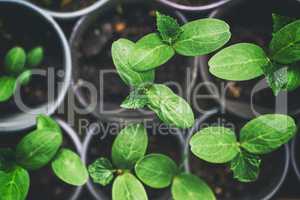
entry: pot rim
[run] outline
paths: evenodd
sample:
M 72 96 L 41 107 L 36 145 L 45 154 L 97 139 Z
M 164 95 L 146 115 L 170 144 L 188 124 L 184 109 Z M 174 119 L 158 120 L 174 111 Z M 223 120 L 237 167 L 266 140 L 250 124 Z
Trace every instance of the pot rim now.
M 289 146 L 287 143 L 280 148 L 284 148 L 284 156 L 285 154 L 284 162 L 284 166 L 280 177 L 277 183 L 270 191 L 270 192 L 260 199 L 258 200 L 270 200 L 279 190 L 283 184 L 287 176 L 289 169 L 291 157 L 289 150 Z M 192 136 L 193 136 L 195 131 L 199 129 L 198 128 L 199 124 L 203 122 L 208 119 L 214 115 L 218 113 L 219 109 L 215 109 L 210 111 L 207 114 L 200 118 L 196 120 L 195 126 L 192 128 L 188 134 L 189 137 L 187 138 L 185 147 L 184 152 L 187 158 L 185 161 L 184 165 L 187 172 L 190 172 L 190 159 L 191 152 L 189 148 L 189 141 Z
M 40 17 L 48 22 L 50 26 L 52 26 L 57 35 L 58 39 L 62 45 L 63 61 L 63 67 L 65 75 L 63 79 L 63 83 L 58 95 L 54 102 L 48 102 L 41 105 L 37 108 L 30 110 L 34 113 L 45 114 L 49 116 L 53 114 L 63 101 L 67 93 L 69 87 L 71 83 L 72 65 L 70 48 L 69 47 L 68 42 L 63 32 L 55 20 L 36 6 L 29 3 L 25 1 L 19 0 L 0 0 L 0 4 L 3 3 L 16 4 L 16 5 L 25 7 L 30 10 L 38 14 Z M 1 122 L 0 120 L 0 130 L 3 131 L 10 132 L 14 131 L 27 129 L 34 126 L 35 122 L 36 114 L 28 114 L 22 113 L 22 115 L 26 115 L 28 116 L 9 117 L 7 121 Z
M 194 12 L 201 11 L 206 11 L 214 9 L 224 5 L 234 0 L 220 0 L 213 3 L 208 3 L 207 5 L 199 6 L 190 6 L 177 3 L 173 2 L 169 0 L 156 0 L 159 2 L 168 6 L 172 7 L 172 8 L 184 11 Z
M 115 5 L 115 1 L 111 1 L 104 6 L 98 9 L 98 12 L 94 12 L 80 18 L 75 25 L 72 31 L 69 41 L 71 50 L 71 54 L 73 63 L 75 69 L 77 64 L 77 60 L 74 51 L 76 47 L 76 41 L 81 37 L 83 33 L 90 25 L 93 20 L 99 16 L 103 15 L 103 9 L 109 9 Z M 129 111 L 125 110 L 124 112 L 113 114 L 104 114 L 98 113 L 95 109 L 89 112 L 96 118 L 106 122 L 112 122 L 110 121 L 119 122 L 125 121 L 132 122 L 140 122 L 146 120 L 151 120 L 156 119 L 156 115 L 153 112 L 144 114 L 133 111 Z M 75 70 L 73 70 L 73 74 L 71 86 L 74 94 L 79 103 L 83 108 L 87 110 L 88 103 L 83 96 L 82 92 L 77 88 L 81 86 L 75 81 Z M 182 12 L 171 10 L 167 7 L 162 7 L 174 13 L 181 22 L 184 23 L 188 22 L 188 20 Z M 197 57 L 191 59 L 192 73 L 195 75 L 198 67 Z M 135 3 L 137 0 L 127 0 L 122 3 Z M 188 89 L 189 90 L 193 89 L 191 84 Z
M 96 2 L 87 7 L 83 8 L 79 10 L 68 12 L 63 12 L 55 11 L 45 8 L 41 6 L 37 6 L 41 9 L 48 14 L 55 18 L 62 20 L 70 20 L 75 19 L 84 15 L 86 15 L 89 13 L 90 13 L 99 8 L 105 4 L 109 1 L 112 1 L 110 0 L 97 0 Z
M 296 143 L 297 139 L 300 139 L 296 137 L 297 138 L 294 138 L 291 144 L 291 160 L 293 168 L 296 174 L 299 181 L 300 181 L 300 170 L 298 165 L 296 161 L 296 145 L 297 145 Z

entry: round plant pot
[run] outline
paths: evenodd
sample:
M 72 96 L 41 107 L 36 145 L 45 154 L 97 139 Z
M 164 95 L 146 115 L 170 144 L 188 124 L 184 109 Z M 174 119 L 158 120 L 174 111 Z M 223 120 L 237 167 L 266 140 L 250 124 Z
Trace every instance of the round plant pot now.
M 151 32 L 155 32 L 155 10 L 159 10 L 177 18 L 180 23 L 186 22 L 186 18 L 179 12 L 170 11 L 163 7 L 158 7 L 154 4 L 137 1 L 123 1 L 122 3 L 113 1 L 104 6 L 96 12 L 84 17 L 77 23 L 70 40 L 74 68 L 73 75 L 73 89 L 79 102 L 86 110 L 91 111 L 93 115 L 105 121 L 121 121 L 125 119 L 131 121 L 141 121 L 145 119 L 152 119 L 155 117 L 154 113 L 146 110 L 129 110 L 121 109 L 120 105 L 125 98 L 129 95 L 130 89 L 121 79 L 117 73 L 111 57 L 111 46 L 113 42 L 121 38 L 126 38 L 135 42 L 143 36 Z M 197 67 L 194 59 L 178 56 L 174 56 L 171 60 L 156 70 L 156 83 L 167 83 L 174 91 L 182 96 L 186 96 L 188 89 L 193 81 L 193 75 Z
M 0 40 L 1 44 L 0 53 L 2 60 L 9 49 L 15 46 L 23 46 L 27 51 L 36 46 L 42 46 L 45 52 L 45 56 L 40 68 L 34 69 L 32 79 L 28 85 L 20 88 L 20 92 L 18 92 L 8 101 L 0 103 L 0 131 L 13 131 L 20 130 L 31 127 L 35 124 L 35 119 L 38 114 L 52 115 L 64 99 L 71 81 L 71 57 L 68 43 L 62 31 L 55 21 L 41 10 L 28 2 L 15 0 L 0 0 L 0 8 L 1 26 Z M 3 69 L 0 69 L 0 74 L 2 74 Z
M 282 185 L 288 173 L 290 157 L 288 145 L 285 145 L 278 150 L 262 157 L 262 162 L 260 170 L 260 174 L 256 182 L 248 183 L 242 183 L 235 180 L 229 166 L 225 165 L 211 164 L 200 159 L 190 152 L 190 147 L 188 144 L 192 135 L 204 128 L 210 126 L 224 126 L 233 129 L 237 134 L 247 121 L 244 120 L 233 115 L 215 114 L 204 116 L 204 118 L 198 119 L 195 125 L 191 130 L 185 149 L 185 153 L 188 158 L 185 164 L 186 170 L 204 179 L 212 189 L 216 195 L 217 199 L 226 200 L 236 199 L 243 200 L 249 199 L 262 200 L 269 200 L 276 194 Z
M 69 5 L 65 6 L 64 7 L 60 6 L 58 1 L 54 2 L 51 3 L 54 4 L 58 4 L 48 7 L 47 7 L 39 0 L 38 1 L 34 0 L 26 0 L 32 3 L 37 5 L 47 13 L 54 17 L 55 18 L 63 20 L 68 20 L 75 19 L 82 16 L 86 15 L 96 10 L 111 0 L 94 0 L 76 1 L 72 1 Z
M 240 117 L 249 119 L 252 118 L 258 114 L 273 113 L 289 113 L 293 115 L 297 114 L 300 110 L 299 99 L 299 89 L 289 93 L 281 92 L 276 98 L 272 92 L 263 76 L 249 81 L 227 81 L 218 78 L 209 73 L 208 61 L 214 54 L 211 55 L 200 57 L 200 75 L 203 81 L 209 83 L 207 89 L 210 94 L 216 97 L 215 100 L 228 111 Z M 267 53 L 269 43 L 272 37 L 272 13 L 274 12 L 282 15 L 291 16 L 298 16 L 297 11 L 300 8 L 293 4 L 288 3 L 286 4 L 277 0 L 273 1 L 265 1 L 263 2 L 255 0 L 253 1 L 242 1 L 236 4 L 213 11 L 210 15 L 210 17 L 224 19 L 231 27 L 232 37 L 227 46 L 241 42 L 254 43 L 264 48 Z M 253 15 L 253 11 L 255 11 L 255 15 Z
M 123 125 L 118 123 L 110 123 L 110 124 L 98 122 L 92 124 L 90 126 L 83 144 L 82 159 L 87 166 L 93 163 L 97 158 L 101 157 L 105 157 L 111 160 L 111 150 L 113 142 L 116 136 L 123 127 Z M 156 124 L 153 126 L 154 123 L 144 124 L 147 128 L 149 140 L 147 153 L 161 153 L 168 156 L 174 160 L 178 164 L 182 163 L 183 154 L 183 150 L 184 140 L 181 134 L 178 130 L 173 129 L 171 130 L 166 128 L 161 124 Z M 88 189 L 95 199 L 100 200 L 110 200 L 111 198 L 112 183 L 105 187 L 99 185 L 92 182 L 92 179 L 87 184 Z M 171 195 L 169 189 L 163 189 L 155 190 L 145 186 L 149 199 L 154 200 L 163 200 L 170 199 Z
M 195 12 L 206 11 L 218 8 L 231 2 L 233 2 L 233 0 L 156 0 L 159 2 L 168 6 L 169 6 L 174 9 L 183 10 L 181 11 Z
M 59 180 L 53 173 L 51 167 L 51 163 L 46 166 L 36 171 L 30 171 L 30 187 L 27 198 L 28 199 L 63 200 L 77 200 L 82 191 L 83 187 L 76 187 L 68 185 Z M 64 138 L 62 146 L 80 154 L 82 147 L 80 140 L 76 132 L 64 121 L 60 119 L 56 119 L 62 130 Z M 0 144 L 0 148 L 14 148 L 18 143 L 24 136 L 33 130 L 28 130 L 30 131 L 25 131 L 13 133 L 7 133 L 1 132 L 0 136 L 1 140 Z
M 300 181 L 300 159 L 299 155 L 300 149 L 299 151 L 300 147 L 300 139 L 299 135 L 292 141 L 291 146 L 291 159 L 293 167 L 299 181 Z

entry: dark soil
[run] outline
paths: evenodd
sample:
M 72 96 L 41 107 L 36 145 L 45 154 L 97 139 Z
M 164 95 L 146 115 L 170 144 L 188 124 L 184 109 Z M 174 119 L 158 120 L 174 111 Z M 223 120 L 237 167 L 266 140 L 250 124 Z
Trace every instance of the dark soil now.
M 170 0 L 179 4 L 190 6 L 201 6 L 206 5 L 208 4 L 217 2 L 219 0 Z
M 16 46 L 21 46 L 27 51 L 37 46 L 43 46 L 45 53 L 45 57 L 43 62 L 39 68 L 45 70 L 56 67 L 56 69 L 62 68 L 62 53 L 57 50 L 62 48 L 53 29 L 50 25 L 30 10 L 30 11 L 25 8 L 8 6 L 2 6 L 0 9 L 0 44 L 1 42 L 0 51 L 0 62 L 1 66 L 0 71 L 0 75 L 4 75 L 3 63 L 5 55 L 8 51 L 10 49 Z M 48 96 L 47 76 L 33 75 L 32 79 L 28 85 L 21 88 L 21 97 L 24 104 L 31 108 L 35 108 L 47 102 Z M 6 102 L 0 103 L 0 111 L 1 109 L 0 117 L 3 117 L 20 112 L 13 98 Z M 55 82 L 52 79 L 49 87 L 56 88 L 60 80 L 56 75 Z M 54 71 L 55 74 L 58 71 Z
M 285 162 L 285 152 L 283 146 L 281 149 L 272 153 L 262 157 L 262 162 L 261 169 L 259 177 L 257 181 L 252 183 L 242 183 L 235 180 L 229 166 L 225 165 L 221 165 L 211 164 L 202 160 L 191 154 L 189 160 L 192 173 L 204 179 L 208 183 L 215 193 L 218 199 L 225 200 L 230 200 L 261 199 L 270 192 L 272 192 L 273 187 L 277 184 L 282 174 Z M 225 126 L 233 129 L 237 134 L 239 131 L 243 126 L 246 122 L 239 119 L 230 115 L 216 115 L 209 119 L 203 123 L 202 127 L 209 126 Z
M 85 32 L 77 39 L 73 45 L 73 54 L 76 64 L 75 69 L 75 80 L 79 81 L 82 80 L 90 82 L 96 87 L 97 91 L 98 103 L 103 102 L 103 107 L 107 110 L 120 109 L 119 105 L 128 95 L 130 90 L 120 78 L 116 71 L 112 61 L 111 52 L 111 46 L 113 42 L 121 38 L 125 38 L 136 41 L 148 33 L 156 31 L 155 22 L 155 11 L 157 8 L 149 6 L 146 4 L 138 4 L 130 5 L 126 4 L 124 5 L 120 5 L 109 10 L 92 21 Z M 171 87 L 177 91 L 184 90 L 186 82 L 185 74 L 187 69 L 192 67 L 189 60 L 180 56 L 175 56 L 172 60 L 160 68 L 156 72 L 156 82 L 159 83 L 173 81 L 182 88 Z M 88 91 L 82 91 L 87 102 L 91 102 L 91 97 Z M 101 72 L 106 74 L 101 79 L 100 75 Z
M 272 19 L 271 17 L 273 12 L 292 17 L 297 15 L 295 10 L 300 7 L 289 5 L 290 4 L 280 5 L 283 4 L 276 0 L 271 2 L 262 3 L 261 1 L 250 1 L 240 5 L 235 6 L 231 9 L 221 9 L 219 13 L 216 17 L 225 20 L 231 27 L 232 37 L 231 41 L 227 45 L 227 46 L 241 42 L 254 43 L 264 48 L 267 53 L 268 51 L 268 46 L 272 36 Z M 222 88 L 226 88 L 225 97 L 229 100 L 233 100 L 239 102 L 243 102 L 247 105 L 250 105 L 251 93 L 258 82 L 264 78 L 264 76 L 248 81 L 241 81 L 237 82 L 231 81 L 225 81 L 210 75 L 213 82 Z M 270 109 L 274 109 L 276 97 L 273 94 L 271 89 L 268 86 L 267 88 L 255 93 L 253 97 L 254 108 L 258 107 L 258 106 Z M 299 109 L 299 89 L 298 89 L 288 94 L 289 106 L 289 110 L 292 111 Z M 281 12 L 276 12 L 279 7 Z M 255 15 L 252 14 L 255 9 Z M 260 6 L 258 7 L 258 2 Z
M 160 153 L 168 156 L 174 160 L 179 165 L 182 161 L 182 151 L 178 137 L 174 134 L 174 130 L 168 130 L 164 125 L 159 124 L 150 129 L 150 127 L 147 129 L 149 138 L 149 143 L 147 153 Z M 102 130 L 109 130 L 111 134 L 103 135 L 103 132 L 95 135 L 91 140 L 90 145 L 88 149 L 87 163 L 90 164 L 94 162 L 97 158 L 101 157 L 105 157 L 111 159 L 111 148 L 116 135 L 119 131 L 120 127 L 115 124 L 107 125 L 109 124 L 102 124 Z M 168 197 L 168 190 L 164 189 L 160 190 L 155 189 L 155 190 L 145 186 L 149 199 L 154 200 L 162 198 L 162 196 L 167 195 Z M 103 193 L 107 198 L 111 196 L 112 183 L 106 187 L 102 188 L 98 193 Z M 95 185 L 95 188 L 100 188 Z
M 59 180 L 54 174 L 51 169 L 51 164 L 43 168 L 38 170 L 29 172 L 30 176 L 30 189 L 28 194 L 27 199 L 38 200 L 36 199 L 55 200 L 65 200 L 69 198 L 72 194 L 72 192 L 77 188 L 66 184 Z M 20 140 L 31 131 L 23 132 L 13 134 L 1 134 L 0 148 L 10 148 L 14 149 Z M 74 144 L 65 132 L 63 132 L 64 137 L 63 146 L 64 147 L 72 150 L 77 153 Z
M 40 6 L 53 11 L 64 12 L 70 12 L 80 10 L 85 8 L 95 3 L 98 0 L 29 0 L 39 6 Z

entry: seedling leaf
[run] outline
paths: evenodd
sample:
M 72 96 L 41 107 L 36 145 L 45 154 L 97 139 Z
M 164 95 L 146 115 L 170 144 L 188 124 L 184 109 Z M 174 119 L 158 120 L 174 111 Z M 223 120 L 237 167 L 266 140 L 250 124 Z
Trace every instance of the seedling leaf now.
M 45 115 L 39 115 L 37 118 L 37 129 L 40 130 L 47 129 L 51 129 L 55 131 L 56 132 L 61 133 L 61 130 L 59 126 L 56 121 L 52 119 L 52 118 Z
M 191 139 L 190 143 L 193 154 L 202 159 L 208 162 L 213 163 L 226 163 L 230 161 L 238 154 L 240 150 L 236 138 L 235 133 L 231 130 L 227 128 L 223 127 L 210 127 L 203 129 L 196 133 Z
M 145 93 L 145 88 L 141 87 L 143 88 L 137 88 L 131 92 L 129 96 L 122 102 L 121 106 L 122 108 L 131 109 L 136 109 L 143 108 L 147 105 L 148 101 L 148 98 Z
M 4 102 L 10 99 L 13 95 L 15 91 L 16 83 L 16 79 L 14 77 L 2 76 L 4 77 L 0 77 L 0 102 Z
M 27 57 L 27 61 L 26 63 L 28 67 L 34 68 L 39 66 L 42 62 L 44 58 L 44 49 L 41 47 L 36 47 L 34 48 L 28 52 Z
M 14 47 L 6 54 L 5 59 L 5 68 L 8 73 L 18 74 L 22 72 L 24 68 L 26 61 L 26 54 L 23 48 L 19 47 Z
M 263 49 L 256 45 L 248 43 L 239 43 L 241 44 L 236 44 L 228 47 L 222 50 L 215 55 L 210 59 L 209 64 L 210 68 L 209 69 L 210 73 L 219 78 L 227 80 L 237 81 L 241 81 L 250 80 L 258 77 L 263 75 L 263 68 L 269 64 L 269 60 L 265 53 Z
M 148 143 L 148 139 L 147 132 L 143 125 L 141 124 L 130 124 L 125 128 L 121 131 L 115 140 L 112 147 L 112 160 L 115 166 L 122 169 L 129 169 L 133 168 L 136 162 L 145 155 L 147 149 Z
M 22 85 L 26 85 L 30 82 L 32 75 L 32 71 L 30 70 L 25 70 L 25 71 L 21 73 L 18 77 L 17 82 L 21 84 Z
M 213 192 L 207 184 L 202 180 L 200 178 L 190 174 L 182 173 L 174 178 L 174 179 L 171 190 L 172 190 L 172 195 L 174 199 L 175 200 L 197 200 L 201 199 L 210 200 L 216 200 L 216 198 Z
M 273 24 L 273 33 L 276 33 L 277 32 L 282 28 L 290 23 L 294 21 L 296 21 L 296 19 L 284 16 L 279 15 L 275 13 L 272 14 Z
M 240 136 L 241 147 L 250 152 L 256 154 L 263 154 L 270 153 L 289 141 L 296 133 L 297 127 L 295 123 L 294 119 L 286 115 L 276 114 L 268 114 L 257 117 L 249 122 L 241 129 Z
M 135 172 L 139 179 L 145 184 L 153 188 L 158 188 L 156 189 L 168 187 L 171 184 L 174 177 L 178 172 L 178 168 L 175 162 L 167 156 L 160 154 L 150 154 L 145 156 L 145 157 L 138 161 L 135 167 Z
M 181 27 L 183 31 L 180 36 L 175 42 L 174 47 L 177 53 L 186 56 L 198 56 L 207 54 L 212 52 L 220 48 L 226 44 L 229 40 L 231 36 L 230 29 L 229 25 L 225 22 L 221 20 L 208 18 L 206 19 L 202 19 L 193 21 L 186 24 Z
M 110 184 L 114 177 L 113 167 L 111 163 L 108 159 L 104 158 L 98 158 L 93 164 L 89 165 L 88 170 L 91 177 L 94 183 L 97 183 L 103 186 Z
M 125 174 L 118 176 L 114 182 L 112 190 L 112 200 L 148 200 L 148 198 L 144 187 L 140 182 L 140 181 L 136 179 L 133 175 L 129 173 L 125 173 Z
M 72 151 L 67 149 L 61 149 L 58 153 L 55 158 L 52 162 L 52 169 L 56 176 L 66 183 L 76 186 L 81 186 L 83 185 L 87 182 L 88 178 L 88 174 L 87 170 L 85 166 L 78 155 Z

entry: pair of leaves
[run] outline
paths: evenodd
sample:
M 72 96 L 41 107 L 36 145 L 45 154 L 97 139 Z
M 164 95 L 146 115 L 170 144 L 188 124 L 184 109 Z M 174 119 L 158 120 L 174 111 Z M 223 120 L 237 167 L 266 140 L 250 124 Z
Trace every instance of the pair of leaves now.
M 188 56 L 198 56 L 210 53 L 218 49 L 228 42 L 231 36 L 228 24 L 223 21 L 216 19 L 203 19 L 190 22 L 181 27 L 180 28 L 176 21 L 165 15 L 157 14 L 157 24 L 160 34 L 152 33 L 143 37 L 137 42 L 132 54 L 129 57 L 129 62 L 133 70 L 141 72 L 154 69 L 162 65 L 172 58 L 175 54 L 175 52 L 181 55 Z
M 246 182 L 255 180 L 257 177 L 260 160 L 256 155 L 267 154 L 277 149 L 294 137 L 297 129 L 295 122 L 291 117 L 285 115 L 275 114 L 267 114 L 256 118 L 247 123 L 240 131 L 240 141 L 238 143 L 234 132 L 227 128 L 223 127 L 209 127 L 200 131 L 193 136 L 190 142 L 192 152 L 199 158 L 212 163 L 226 163 L 231 161 L 231 169 L 233 170 L 235 178 L 241 181 Z
M 10 75 L 0 77 L 0 102 L 4 102 L 11 98 L 15 91 L 17 83 L 24 85 L 28 84 L 30 80 L 32 74 L 30 69 L 26 69 L 25 65 L 31 68 L 36 67 L 42 62 L 43 58 L 43 50 L 41 47 L 37 47 L 28 52 L 27 56 L 23 48 L 19 47 L 14 47 L 6 54 L 5 59 L 5 70 Z

